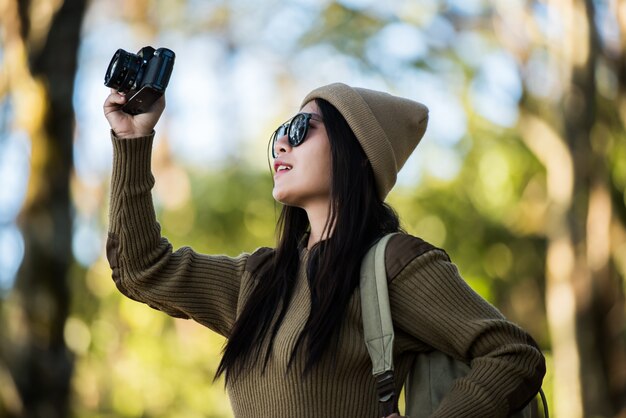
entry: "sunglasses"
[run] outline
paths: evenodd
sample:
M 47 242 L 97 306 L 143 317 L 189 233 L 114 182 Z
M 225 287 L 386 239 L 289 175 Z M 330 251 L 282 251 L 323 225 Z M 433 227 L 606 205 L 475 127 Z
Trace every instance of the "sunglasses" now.
M 290 146 L 295 147 L 299 146 L 306 138 L 308 131 L 310 119 L 314 119 L 315 114 L 302 112 L 297 114 L 292 118 L 278 127 L 271 136 L 271 145 L 272 157 L 276 159 L 277 155 L 275 149 L 275 145 L 280 137 L 287 136 Z

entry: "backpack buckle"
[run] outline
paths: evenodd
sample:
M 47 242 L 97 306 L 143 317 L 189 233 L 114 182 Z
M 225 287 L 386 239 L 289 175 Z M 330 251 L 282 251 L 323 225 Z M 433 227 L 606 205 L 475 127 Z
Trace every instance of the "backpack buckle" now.
M 380 411 L 383 417 L 393 414 L 395 412 L 396 400 L 395 387 L 394 374 L 392 370 L 390 370 L 376 376 L 376 386 L 378 397 Z

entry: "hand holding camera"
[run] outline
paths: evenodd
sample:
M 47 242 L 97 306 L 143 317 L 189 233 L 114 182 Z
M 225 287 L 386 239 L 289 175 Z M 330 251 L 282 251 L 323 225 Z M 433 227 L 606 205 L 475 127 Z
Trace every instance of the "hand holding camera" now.
M 170 49 L 160 48 L 156 50 L 151 47 L 144 47 L 136 54 L 132 54 L 120 49 L 114 54 L 106 73 L 104 84 L 113 90 L 104 104 L 104 113 L 117 137 L 135 137 L 147 135 L 151 133 L 165 107 L 165 101 L 163 95 L 167 86 L 173 67 L 175 55 Z

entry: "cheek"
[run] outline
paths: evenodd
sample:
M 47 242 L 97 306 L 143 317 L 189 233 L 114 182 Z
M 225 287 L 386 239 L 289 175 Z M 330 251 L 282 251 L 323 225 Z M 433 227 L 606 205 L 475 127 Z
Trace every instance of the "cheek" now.
M 322 147 L 311 154 L 311 158 L 307 163 L 307 172 L 309 173 L 308 180 L 314 183 L 318 183 L 320 186 L 325 187 L 329 186 L 331 177 L 332 169 L 330 151 Z
M 322 166 L 321 171 L 321 175 L 323 179 L 323 181 L 330 191 L 330 188 L 332 180 L 332 166 L 329 160 L 327 163 Z
M 331 159 L 330 150 L 325 153 L 325 158 L 321 159 L 322 163 L 320 165 L 321 176 L 325 185 L 330 192 L 330 188 L 332 181 L 332 163 Z

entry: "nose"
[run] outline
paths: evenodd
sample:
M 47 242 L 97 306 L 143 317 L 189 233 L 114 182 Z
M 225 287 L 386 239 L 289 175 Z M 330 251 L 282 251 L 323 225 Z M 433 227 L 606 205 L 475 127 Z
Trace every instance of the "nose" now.
M 287 135 L 286 134 L 277 138 L 274 144 L 273 143 L 274 156 L 275 158 L 279 156 L 280 153 L 283 153 L 291 150 L 292 147 L 289 143 Z

